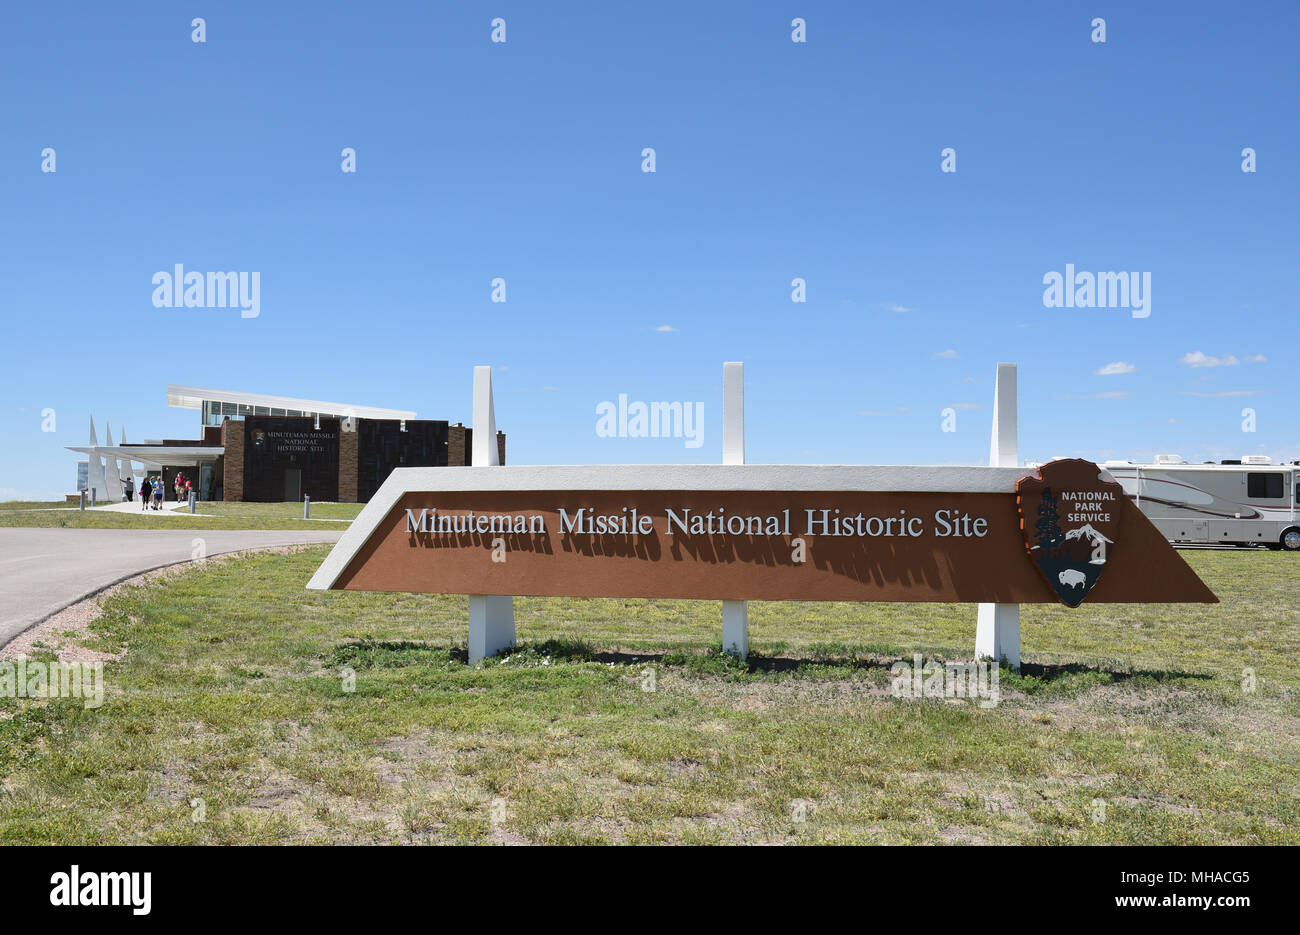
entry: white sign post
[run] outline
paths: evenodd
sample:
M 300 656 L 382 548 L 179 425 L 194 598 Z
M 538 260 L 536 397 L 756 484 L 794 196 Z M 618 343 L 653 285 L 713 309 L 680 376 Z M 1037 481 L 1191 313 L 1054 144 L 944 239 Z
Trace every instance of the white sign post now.
M 1014 363 L 997 363 L 989 467 L 1017 467 L 1018 453 L 1017 369 Z M 1000 662 L 1004 657 L 1013 670 L 1020 670 L 1020 604 L 980 603 L 978 609 L 975 655 L 977 659 L 987 658 Z
M 722 443 L 722 464 L 727 465 L 743 465 L 745 461 L 744 408 L 744 362 L 725 362 L 724 369 Z M 722 644 L 724 652 L 732 653 L 743 660 L 747 658 L 749 647 L 748 612 L 747 601 L 723 600 L 722 605 Z
M 470 665 L 516 646 L 516 630 L 512 595 L 470 595 L 468 654 Z M 500 466 L 495 419 L 490 366 L 475 366 L 474 373 L 473 416 L 471 462 L 472 466 Z

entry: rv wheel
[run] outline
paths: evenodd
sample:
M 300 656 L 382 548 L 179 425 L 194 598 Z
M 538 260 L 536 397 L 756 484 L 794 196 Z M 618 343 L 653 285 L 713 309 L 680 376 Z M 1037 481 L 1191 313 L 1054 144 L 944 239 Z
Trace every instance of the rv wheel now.
M 1280 543 L 1282 548 L 1288 551 L 1300 551 L 1300 528 L 1289 528 L 1283 532 L 1280 538 Z

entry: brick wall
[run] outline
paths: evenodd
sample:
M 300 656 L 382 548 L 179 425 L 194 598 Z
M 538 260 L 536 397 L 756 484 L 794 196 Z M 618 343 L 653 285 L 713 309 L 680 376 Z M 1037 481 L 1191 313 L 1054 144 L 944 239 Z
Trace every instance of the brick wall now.
M 448 450 L 447 465 L 452 466 L 469 466 L 472 462 L 472 442 L 473 430 L 460 424 L 448 426 Z M 498 430 L 497 437 L 497 447 L 500 465 L 506 465 L 506 437 L 504 432 Z
M 452 466 L 463 466 L 469 464 L 470 448 L 470 430 L 459 423 L 448 427 L 448 448 L 447 465 Z
M 226 419 L 221 426 L 221 443 L 224 448 L 223 471 L 223 500 L 228 501 L 243 501 L 244 497 L 245 427 L 245 423 L 241 420 Z
M 346 431 L 347 423 L 341 424 L 339 437 L 338 500 L 342 502 L 358 502 L 359 448 L 359 420 L 352 420 L 353 431 Z

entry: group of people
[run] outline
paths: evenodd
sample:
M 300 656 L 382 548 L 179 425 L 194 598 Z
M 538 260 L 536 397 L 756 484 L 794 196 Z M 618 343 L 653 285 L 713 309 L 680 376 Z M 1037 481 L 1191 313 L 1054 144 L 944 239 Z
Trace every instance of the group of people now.
M 146 475 L 143 479 L 138 492 L 140 499 L 142 511 L 148 509 L 160 510 L 165 497 L 165 485 L 160 474 L 151 477 Z M 183 502 L 188 500 L 192 487 L 192 481 L 179 471 L 174 481 L 174 488 L 177 502 Z M 127 493 L 126 498 L 129 502 L 134 485 L 133 479 L 128 479 L 126 483 Z

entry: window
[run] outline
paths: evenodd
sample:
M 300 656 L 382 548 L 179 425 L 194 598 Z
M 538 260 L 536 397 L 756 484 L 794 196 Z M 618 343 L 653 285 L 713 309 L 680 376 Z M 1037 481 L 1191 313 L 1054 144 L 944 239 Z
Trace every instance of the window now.
M 1251 499 L 1279 499 L 1285 497 L 1284 489 L 1284 475 L 1280 473 L 1249 473 L 1247 477 L 1247 496 Z

